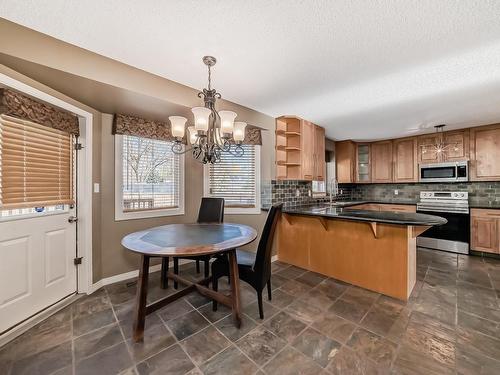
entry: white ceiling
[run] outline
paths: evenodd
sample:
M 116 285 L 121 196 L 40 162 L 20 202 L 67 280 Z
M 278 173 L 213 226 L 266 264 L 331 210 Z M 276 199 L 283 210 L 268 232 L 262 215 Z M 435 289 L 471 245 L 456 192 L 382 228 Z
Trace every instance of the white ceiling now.
M 326 127 L 328 136 L 340 139 L 373 139 L 417 134 L 430 131 L 433 124 L 446 123 L 452 128 L 500 122 L 500 1 L 496 0 L 384 0 L 321 1 L 317 0 L 231 0 L 221 1 L 195 0 L 163 1 L 105 0 L 62 0 L 38 1 L 0 0 L 0 16 L 65 41 L 198 89 L 205 86 L 206 74 L 200 58 L 208 53 L 219 58 L 213 77 L 214 85 L 225 98 L 273 116 L 296 114 Z

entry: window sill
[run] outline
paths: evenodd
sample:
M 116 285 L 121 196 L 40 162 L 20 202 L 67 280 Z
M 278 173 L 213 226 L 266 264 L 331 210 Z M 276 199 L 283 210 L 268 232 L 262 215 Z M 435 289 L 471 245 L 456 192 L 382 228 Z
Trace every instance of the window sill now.
M 260 208 L 256 207 L 252 208 L 237 208 L 225 207 L 223 212 L 227 215 L 250 215 L 259 214 L 262 212 Z
M 185 213 L 183 208 L 179 209 L 171 209 L 143 211 L 131 212 L 115 212 L 115 221 L 119 221 L 132 220 L 153 218 L 171 216 L 175 216 L 184 215 Z

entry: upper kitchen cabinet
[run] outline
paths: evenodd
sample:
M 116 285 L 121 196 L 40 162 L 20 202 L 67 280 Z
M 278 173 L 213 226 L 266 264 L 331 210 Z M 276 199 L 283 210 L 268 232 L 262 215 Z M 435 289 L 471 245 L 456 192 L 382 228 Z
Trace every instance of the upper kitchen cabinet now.
M 335 143 L 335 150 L 336 172 L 336 176 L 338 183 L 353 183 L 355 180 L 354 176 L 356 155 L 356 144 L 352 141 L 341 141 Z
M 276 178 L 279 180 L 324 180 L 325 158 L 325 148 L 324 129 L 309 122 L 294 116 L 283 116 L 276 119 L 276 142 L 275 146 L 276 158 Z
M 491 181 L 500 180 L 500 124 L 470 129 L 470 152 L 471 156 L 470 179 L 474 181 Z
M 370 143 L 356 143 L 356 156 L 355 175 L 355 179 L 357 183 L 371 183 L 371 166 Z
M 418 156 L 417 147 L 417 139 L 413 137 L 411 138 L 407 138 L 395 139 L 393 142 L 393 163 L 394 167 L 393 174 L 393 182 L 418 182 L 417 154 Z
M 462 130 L 443 132 L 443 142 L 448 148 L 443 156 L 443 161 L 448 162 L 469 160 L 470 155 L 469 138 L 469 129 Z
M 314 125 L 314 174 L 313 179 L 317 181 L 324 181 L 325 179 L 326 166 L 325 159 L 325 129 L 319 126 Z
M 442 161 L 440 155 L 436 151 L 434 146 L 440 141 L 440 134 L 434 133 L 432 134 L 428 134 L 417 137 L 418 157 L 418 163 L 423 164 L 436 163 Z
M 393 178 L 393 142 L 389 140 L 390 141 L 383 141 L 371 143 L 371 183 L 388 183 L 392 182 Z
M 448 162 L 468 160 L 470 156 L 469 147 L 469 132 L 469 129 L 460 130 L 429 134 L 417 137 L 418 149 L 418 163 L 423 164 L 427 164 L 439 162 Z M 437 152 L 434 145 L 442 141 L 446 148 L 446 152 L 440 153 Z

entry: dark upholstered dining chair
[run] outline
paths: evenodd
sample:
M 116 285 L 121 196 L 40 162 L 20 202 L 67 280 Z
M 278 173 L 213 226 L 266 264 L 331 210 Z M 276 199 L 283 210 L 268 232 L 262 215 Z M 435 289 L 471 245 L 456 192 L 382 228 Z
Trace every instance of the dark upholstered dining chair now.
M 200 223 L 222 223 L 224 216 L 224 198 L 219 198 L 203 197 L 201 201 L 197 222 Z M 198 274 L 200 271 L 200 261 L 204 261 L 204 271 L 205 277 L 209 277 L 209 266 L 210 256 L 200 256 L 196 257 L 182 257 L 182 259 L 196 260 L 196 270 Z M 169 267 L 169 261 L 166 256 L 162 261 L 161 282 L 162 288 L 168 288 L 168 281 L 167 274 Z M 179 258 L 174 258 L 174 273 L 178 275 L 179 269 Z M 177 288 L 177 282 L 174 282 L 174 288 Z
M 262 292 L 267 283 L 268 299 L 271 300 L 271 256 L 273 240 L 277 222 L 282 210 L 282 204 L 278 204 L 271 207 L 269 211 L 258 246 L 256 253 L 249 252 L 241 250 L 236 250 L 236 255 L 239 273 L 239 278 L 249 284 L 256 290 L 258 299 L 259 313 L 260 318 L 264 319 L 263 309 Z M 218 288 L 218 279 L 223 276 L 229 276 L 229 266 L 227 256 L 217 258 L 212 264 L 212 286 L 216 292 Z M 213 301 L 213 310 L 217 311 L 217 302 Z

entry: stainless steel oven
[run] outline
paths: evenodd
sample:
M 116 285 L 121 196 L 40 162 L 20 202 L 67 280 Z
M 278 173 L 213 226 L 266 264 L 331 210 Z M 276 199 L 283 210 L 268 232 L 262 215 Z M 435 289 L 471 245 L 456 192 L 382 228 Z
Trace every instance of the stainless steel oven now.
M 468 181 L 468 161 L 462 161 L 460 162 L 441 163 L 429 164 L 419 164 L 419 182 L 459 182 Z
M 417 238 L 417 246 L 465 254 L 469 254 L 470 222 L 468 196 L 468 192 L 420 192 L 420 200 L 417 204 L 417 212 L 439 216 L 449 220 L 445 225 L 431 227 Z

